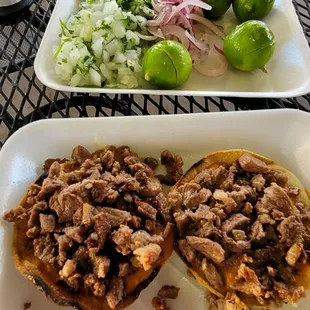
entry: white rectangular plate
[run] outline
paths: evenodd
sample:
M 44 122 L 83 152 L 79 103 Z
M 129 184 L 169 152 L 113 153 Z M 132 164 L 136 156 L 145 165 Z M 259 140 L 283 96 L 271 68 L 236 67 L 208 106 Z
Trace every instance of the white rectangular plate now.
M 24 194 L 29 184 L 39 176 L 45 159 L 69 157 L 73 148 L 80 143 L 90 150 L 95 150 L 107 144 L 128 145 L 142 155 L 158 156 L 162 150 L 167 149 L 183 157 L 186 169 L 203 156 L 212 151 L 234 148 L 245 148 L 262 154 L 285 166 L 297 175 L 306 186 L 310 187 L 310 114 L 292 110 L 282 110 L 278 111 L 239 112 L 162 116 L 103 118 L 52 120 L 39 121 L 24 127 L 14 134 L 4 146 L 0 154 L 0 309 L 20 310 L 24 302 L 32 302 L 32 310 L 57 310 L 64 309 L 51 303 L 14 269 L 11 253 L 12 225 L 2 220 L 2 214 L 17 205 Z M 152 309 L 151 300 L 163 284 L 176 285 L 181 288 L 178 300 L 168 301 L 172 309 L 187 310 L 207 309 L 205 299 L 205 291 L 191 278 L 187 276 L 186 268 L 175 254 L 161 271 L 158 276 L 130 308 L 131 310 Z M 310 308 L 309 299 L 303 299 L 298 304 L 298 309 L 305 310 Z M 293 310 L 293 306 L 286 306 L 282 309 Z
M 40 46 L 35 62 L 35 71 L 41 82 L 51 88 L 64 91 L 73 92 L 106 93 L 126 93 L 140 94 L 194 96 L 223 96 L 246 97 L 292 97 L 310 92 L 310 76 L 309 72 L 310 62 L 310 56 L 309 47 L 300 25 L 291 0 L 276 0 L 273 10 L 264 21 L 270 26 L 276 37 L 276 49 L 273 58 L 267 65 L 268 75 L 259 70 L 248 73 L 238 71 L 230 67 L 228 71 L 221 77 L 213 78 L 205 77 L 194 70 L 187 83 L 177 89 L 171 90 L 159 90 L 150 86 L 140 89 L 131 89 L 72 87 L 68 86 L 56 78 L 53 72 L 53 60 L 52 47 L 59 44 L 60 23 L 58 19 L 67 20 L 69 16 L 77 11 L 79 0 L 70 0 L 62 1 L 58 0 Z M 231 29 L 238 23 L 231 8 L 218 23 L 227 28 Z

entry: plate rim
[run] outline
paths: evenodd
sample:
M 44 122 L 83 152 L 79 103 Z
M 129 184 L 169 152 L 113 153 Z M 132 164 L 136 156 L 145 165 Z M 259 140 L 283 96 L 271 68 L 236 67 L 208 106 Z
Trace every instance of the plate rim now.
M 244 97 L 261 98 L 289 98 L 308 94 L 310 90 L 310 74 L 303 85 L 292 90 L 279 92 L 267 91 L 257 92 L 237 91 L 191 90 L 182 90 L 174 89 L 170 90 L 158 89 L 144 89 L 146 88 L 133 89 L 96 87 L 74 87 L 67 85 L 61 84 L 47 78 L 42 72 L 39 65 L 39 60 L 43 57 L 42 46 L 44 46 L 51 29 L 52 22 L 56 17 L 61 0 L 58 0 L 56 3 L 48 24 L 46 28 L 41 42 L 34 62 L 34 70 L 37 77 L 41 83 L 54 90 L 79 93 L 89 93 L 98 94 L 102 93 L 113 94 L 156 95 L 175 96 L 198 96 L 235 97 L 246 98 Z M 298 40 L 300 47 L 304 50 L 308 49 L 310 52 L 310 48 L 292 1 L 281 0 L 292 10 L 292 19 L 289 20 L 292 27 L 292 32 L 302 34 L 299 41 Z M 306 62 L 310 65 L 310 54 L 309 52 Z

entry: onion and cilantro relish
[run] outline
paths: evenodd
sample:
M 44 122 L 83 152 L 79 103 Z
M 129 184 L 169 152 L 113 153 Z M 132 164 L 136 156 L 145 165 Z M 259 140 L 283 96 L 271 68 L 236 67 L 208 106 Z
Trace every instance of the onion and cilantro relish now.
M 56 61 L 55 68 L 56 75 L 62 80 L 72 86 L 94 86 L 99 87 L 103 85 L 107 87 L 135 88 L 140 86 L 143 80 L 141 63 L 141 59 L 148 45 L 144 39 L 149 36 L 146 25 L 147 19 L 152 18 L 153 14 L 149 0 L 87 0 L 80 3 L 79 11 L 75 14 L 71 16 L 67 22 L 60 21 L 62 31 L 60 35 L 61 39 L 60 45 L 55 49 L 54 56 Z

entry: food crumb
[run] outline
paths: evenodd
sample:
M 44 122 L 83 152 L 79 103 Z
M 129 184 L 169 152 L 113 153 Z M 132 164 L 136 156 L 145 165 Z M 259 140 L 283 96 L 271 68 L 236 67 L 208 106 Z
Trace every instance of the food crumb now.
M 155 296 L 152 300 L 152 305 L 155 310 L 170 310 L 170 309 L 167 305 L 165 299 L 157 296 Z
M 174 286 L 164 285 L 160 290 L 158 293 L 158 296 L 162 298 L 166 298 L 175 299 L 179 296 L 178 295 L 180 288 Z
M 28 303 L 24 303 L 24 310 L 27 310 L 31 308 L 31 302 L 26 302 Z

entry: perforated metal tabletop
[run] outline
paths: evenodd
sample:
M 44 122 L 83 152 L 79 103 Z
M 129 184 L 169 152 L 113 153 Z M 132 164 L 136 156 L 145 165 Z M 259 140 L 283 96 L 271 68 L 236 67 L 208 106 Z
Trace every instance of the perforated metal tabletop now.
M 290 108 L 299 109 L 310 112 L 310 94 L 302 97 L 282 99 L 225 98 L 209 97 L 180 97 L 137 95 L 109 95 L 91 96 L 87 94 L 66 93 L 52 90 L 41 84 L 36 77 L 33 68 L 34 60 L 41 40 L 55 4 L 56 0 L 34 0 L 29 8 L 23 11 L 13 23 L 0 25 L 0 148 L 12 133 L 24 125 L 37 120 L 47 118 L 89 117 L 154 114 L 168 114 L 221 111 Z M 293 0 L 294 5 L 308 42 L 310 45 L 310 0 Z

